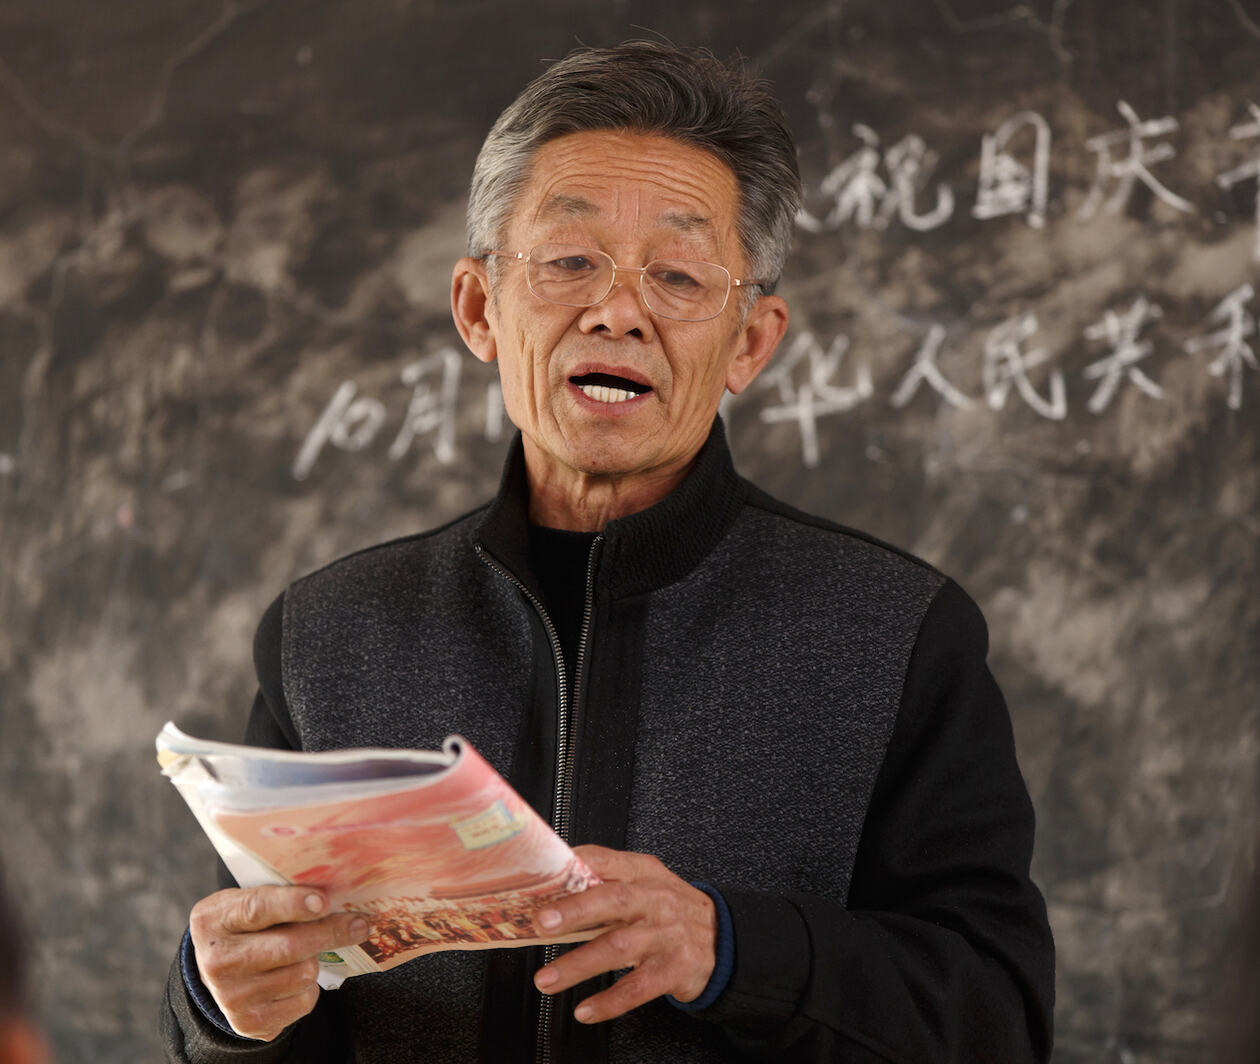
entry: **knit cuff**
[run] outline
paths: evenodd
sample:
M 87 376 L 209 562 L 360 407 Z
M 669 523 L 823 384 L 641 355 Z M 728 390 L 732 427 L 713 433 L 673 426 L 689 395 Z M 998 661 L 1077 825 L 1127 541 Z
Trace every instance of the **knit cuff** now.
M 738 942 L 738 956 L 724 993 L 697 1018 L 722 1025 L 740 1038 L 769 1038 L 797 1012 L 811 975 L 812 949 L 808 928 L 799 909 L 788 897 L 727 887 L 722 890 L 731 919 L 733 939 Z
M 205 1018 L 222 1032 L 236 1038 L 246 1040 L 234 1030 L 214 999 L 208 988 L 202 982 L 196 962 L 194 947 L 191 937 L 190 930 L 186 930 L 182 939 L 179 952 L 179 964 L 185 986 L 191 999 Z
M 692 886 L 704 892 L 714 903 L 717 920 L 715 947 L 715 966 L 708 982 L 699 997 L 689 1002 L 681 1002 L 672 995 L 667 995 L 666 1000 L 675 1007 L 688 1012 L 697 1012 L 711 1006 L 726 988 L 733 970 L 735 950 L 733 924 L 727 904 L 719 890 L 703 882 L 691 882 Z

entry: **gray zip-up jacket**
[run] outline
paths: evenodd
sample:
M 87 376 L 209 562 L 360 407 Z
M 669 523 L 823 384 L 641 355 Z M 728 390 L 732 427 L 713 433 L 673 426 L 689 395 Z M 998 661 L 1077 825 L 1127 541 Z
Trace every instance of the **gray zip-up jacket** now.
M 587 1028 L 572 1022 L 573 992 L 556 998 L 547 1050 L 554 1061 L 695 1062 L 754 1059 L 1022 1064 L 1049 1059 L 1054 953 L 1043 901 L 1029 877 L 1034 815 L 1016 761 L 1008 713 L 985 663 L 988 636 L 978 609 L 957 586 L 924 563 L 871 538 L 785 507 L 736 476 L 719 420 L 684 485 L 650 510 L 610 523 L 592 547 L 579 667 L 567 671 L 528 561 L 527 488 L 519 439 L 494 502 L 444 527 L 349 556 L 293 584 L 265 615 L 255 643 L 260 693 L 247 731 L 249 742 L 314 750 L 367 745 L 433 748 L 454 730 L 463 733 L 545 815 L 565 819 L 568 839 L 654 854 L 678 875 L 717 886 L 729 910 L 735 962 L 729 981 L 710 1007 L 685 1012 L 660 999 L 612 1022 Z M 240 1039 L 217 1027 L 186 943 L 170 977 L 161 1021 L 170 1060 L 200 1064 L 234 1061 L 359 1062 L 533 1061 L 538 1055 L 539 998 L 529 978 L 541 963 L 532 949 L 440 953 L 326 992 L 315 1012 L 269 1045 Z

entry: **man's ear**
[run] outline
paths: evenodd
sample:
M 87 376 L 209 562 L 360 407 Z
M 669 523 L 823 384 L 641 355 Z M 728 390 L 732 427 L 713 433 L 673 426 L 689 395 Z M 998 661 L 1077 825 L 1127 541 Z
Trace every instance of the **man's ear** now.
M 451 302 L 453 319 L 463 341 L 476 358 L 487 363 L 493 362 L 498 355 L 493 328 L 487 314 L 490 301 L 489 279 L 484 261 L 464 256 L 455 264 L 452 277 Z
M 788 308 L 786 302 L 778 296 L 762 296 L 750 311 L 740 330 L 738 351 L 728 366 L 725 381 L 727 390 L 738 395 L 751 383 L 767 364 L 785 333 L 788 325 Z

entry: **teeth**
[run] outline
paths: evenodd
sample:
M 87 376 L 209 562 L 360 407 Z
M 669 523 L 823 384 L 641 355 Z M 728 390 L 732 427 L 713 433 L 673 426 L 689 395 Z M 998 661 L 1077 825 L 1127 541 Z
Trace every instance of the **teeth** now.
M 596 401 L 606 403 L 614 403 L 626 401 L 635 398 L 636 393 L 626 390 L 599 385 L 579 385 L 581 391 L 590 398 Z

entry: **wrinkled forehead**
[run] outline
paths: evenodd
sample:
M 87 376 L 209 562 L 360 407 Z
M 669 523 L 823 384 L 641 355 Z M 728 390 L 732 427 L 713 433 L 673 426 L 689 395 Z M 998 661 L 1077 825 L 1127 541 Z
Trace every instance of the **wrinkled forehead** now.
M 739 198 L 737 182 L 729 167 L 709 151 L 659 134 L 609 130 L 568 134 L 539 147 L 509 225 L 523 239 L 589 231 L 628 241 L 655 232 L 676 237 L 688 244 L 725 252 L 734 246 Z
M 592 185 L 589 194 L 582 191 L 567 192 L 552 188 L 542 199 L 532 217 L 544 222 L 554 220 L 596 221 L 628 209 L 642 210 L 644 206 L 652 207 L 653 189 L 622 189 L 613 182 L 608 184 L 597 182 Z M 713 210 L 708 205 L 674 206 L 667 204 L 657 204 L 661 209 L 653 220 L 669 228 L 681 232 L 712 236 L 718 231 L 722 219 L 715 219 Z

